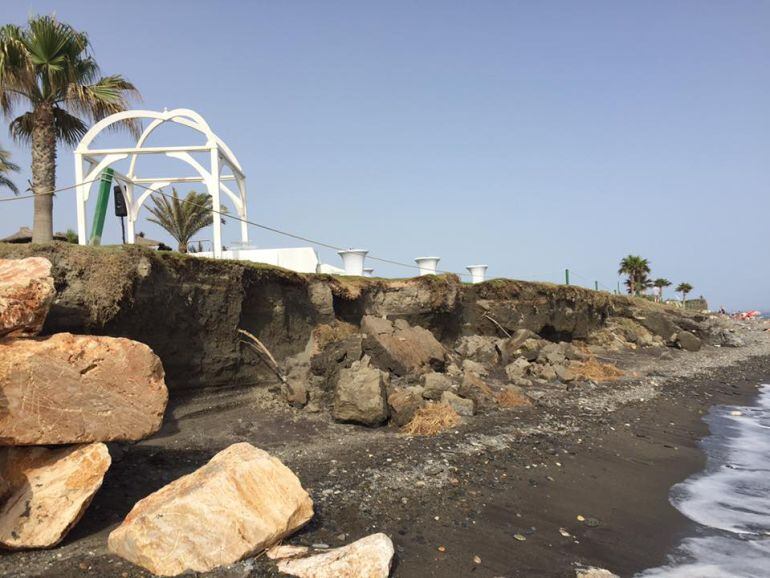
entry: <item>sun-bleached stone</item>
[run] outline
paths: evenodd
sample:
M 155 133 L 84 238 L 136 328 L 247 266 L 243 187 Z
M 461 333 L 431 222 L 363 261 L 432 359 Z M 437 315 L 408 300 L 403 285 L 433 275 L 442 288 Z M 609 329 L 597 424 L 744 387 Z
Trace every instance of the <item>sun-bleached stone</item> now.
M 101 443 L 53 449 L 38 447 L 24 447 L 0 448 L 0 478 L 5 482 L 0 490 L 0 546 L 10 549 L 47 548 L 58 543 L 82 516 L 102 482 L 111 461 L 107 447 Z
M 0 259 L 0 337 L 27 337 L 37 335 L 41 330 L 55 296 L 54 280 L 51 274 L 51 263 L 48 259 L 36 257 L 21 259 Z
M 152 434 L 160 428 L 168 397 L 161 361 L 148 346 L 128 339 L 96 336 L 76 336 L 66 332 L 44 338 L 8 340 L 0 341 L 0 445 L 40 445 L 86 443 L 95 441 L 140 440 Z
M 138 502 L 120 526 L 111 533 L 108 540 L 109 549 L 116 554 L 158 575 L 172 576 L 191 571 L 204 572 L 258 553 L 291 534 L 308 522 L 313 514 L 313 502 L 294 473 L 275 457 L 247 443 L 237 443 L 216 454 L 207 464 L 190 474 L 178 479 Z
M 301 578 L 388 578 L 394 554 L 394 547 L 390 538 L 381 532 L 363 538 L 346 546 L 320 552 L 307 548 L 291 546 L 280 546 L 268 551 L 268 557 L 277 561 L 278 571 Z

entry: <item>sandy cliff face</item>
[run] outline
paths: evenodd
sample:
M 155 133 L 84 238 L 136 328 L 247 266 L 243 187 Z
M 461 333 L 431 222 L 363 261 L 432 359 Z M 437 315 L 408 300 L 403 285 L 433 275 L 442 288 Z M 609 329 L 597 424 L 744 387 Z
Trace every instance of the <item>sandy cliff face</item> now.
M 43 335 L 64 331 L 127 337 L 147 344 L 159 355 L 166 370 L 167 383 L 172 390 L 246 385 L 275 380 L 271 369 L 249 348 L 242 346 L 238 328 L 255 335 L 280 362 L 307 349 L 313 329 L 337 320 L 358 326 L 365 315 L 401 319 L 430 331 L 447 347 L 463 335 L 503 336 L 524 327 L 551 341 L 585 340 L 611 326 L 614 319 L 626 319 L 632 326 L 631 333 L 637 330 L 670 342 L 681 329 L 704 333 L 703 319 L 629 299 L 575 287 L 497 279 L 480 285 L 464 285 L 454 276 L 427 277 L 404 280 L 384 280 L 302 275 L 271 267 L 187 257 L 137 248 L 90 248 L 58 243 L 46 246 L 0 244 L 0 258 L 44 256 L 52 261 L 57 297 L 43 329 Z

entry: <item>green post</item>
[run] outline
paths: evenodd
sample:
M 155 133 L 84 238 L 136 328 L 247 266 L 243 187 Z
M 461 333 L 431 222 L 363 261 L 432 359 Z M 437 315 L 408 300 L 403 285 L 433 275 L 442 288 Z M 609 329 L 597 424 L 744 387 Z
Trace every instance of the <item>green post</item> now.
M 565 269 L 565 283 L 566 285 L 570 285 L 569 269 Z
M 108 206 L 113 175 L 113 169 L 108 168 L 102 172 L 100 181 L 99 190 L 93 221 L 92 231 L 89 241 L 89 245 L 100 245 L 107 210 Z
M 598 281 L 595 281 L 595 290 L 597 291 L 599 290 Z

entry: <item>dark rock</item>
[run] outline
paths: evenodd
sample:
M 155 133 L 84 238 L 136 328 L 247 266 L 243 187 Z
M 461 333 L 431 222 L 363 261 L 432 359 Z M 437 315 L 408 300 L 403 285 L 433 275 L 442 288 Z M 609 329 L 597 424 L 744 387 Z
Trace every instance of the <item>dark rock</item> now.
M 420 373 L 431 369 L 440 370 L 444 368 L 446 354 L 444 348 L 428 330 L 418 326 L 411 326 L 401 319 L 396 324 L 388 320 L 366 315 L 362 321 L 361 328 L 366 336 L 364 343 L 364 351 L 371 356 L 374 364 L 380 368 L 401 376 L 416 372 Z
M 695 352 L 701 350 L 701 340 L 693 334 L 686 331 L 681 331 L 676 334 L 676 342 L 677 346 L 686 351 Z

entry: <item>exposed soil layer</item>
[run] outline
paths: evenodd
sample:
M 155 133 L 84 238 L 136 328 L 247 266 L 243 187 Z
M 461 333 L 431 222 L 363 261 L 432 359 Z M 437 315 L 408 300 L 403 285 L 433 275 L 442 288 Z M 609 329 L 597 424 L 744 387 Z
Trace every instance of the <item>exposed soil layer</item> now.
M 599 326 L 614 311 L 624 308 L 628 299 L 575 287 L 497 280 L 474 286 L 463 284 L 453 275 L 400 280 L 389 280 L 303 275 L 269 266 L 197 258 L 133 247 L 95 248 L 59 243 L 43 246 L 0 243 L 0 258 L 43 256 L 51 259 L 58 297 L 44 326 L 44 335 L 64 331 L 126 337 L 146 343 L 162 358 L 171 390 L 253 385 L 273 376 L 249 350 L 241 347 L 237 329 L 244 329 L 256 335 L 279 360 L 303 350 L 314 326 L 336 319 L 357 325 L 365 314 L 405 320 L 430 330 L 439 339 L 448 344 L 460 335 L 475 334 L 501 336 L 499 324 L 510 333 L 523 326 L 554 340 L 582 338 Z

